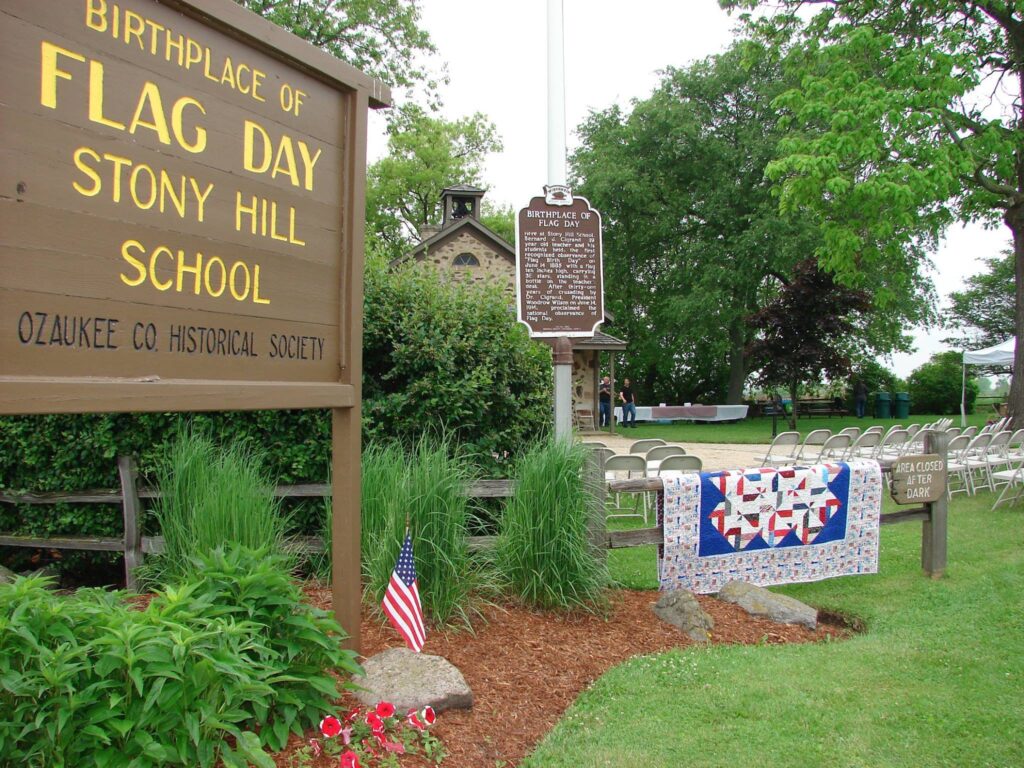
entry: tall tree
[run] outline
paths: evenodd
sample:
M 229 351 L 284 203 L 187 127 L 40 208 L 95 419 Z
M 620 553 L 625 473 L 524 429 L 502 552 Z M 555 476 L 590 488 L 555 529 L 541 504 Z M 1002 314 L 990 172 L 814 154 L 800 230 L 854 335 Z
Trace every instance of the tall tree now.
M 801 0 L 719 0 L 724 7 L 752 9 L 762 6 L 769 12 L 745 16 L 754 34 L 774 46 L 789 49 L 801 75 L 800 84 L 775 102 L 785 111 L 784 127 L 790 131 L 779 160 L 768 167 L 768 174 L 779 186 L 782 208 L 822 220 L 826 235 L 816 254 L 822 263 L 853 284 L 879 269 L 913 276 L 921 256 L 920 247 L 933 244 L 950 220 L 1003 222 L 1013 236 L 1015 273 L 1015 334 L 1024 338 L 1024 5 L 1018 0 L 834 0 L 820 3 Z M 1024 419 L 1024 377 L 1014 376 L 1009 405 L 1016 420 Z M 1024 345 L 1017 346 L 1015 371 L 1024 366 Z
M 430 94 L 437 88 L 424 64 L 424 55 L 437 52 L 428 33 L 420 27 L 420 11 L 416 0 L 234 0 L 240 5 L 283 27 L 299 37 L 392 86 L 404 87 L 425 84 Z
M 581 129 L 582 146 L 572 159 L 578 188 L 603 213 L 606 303 L 616 316 L 616 329 L 630 341 L 629 359 L 625 370 L 639 383 L 643 396 L 658 400 L 739 399 L 750 368 L 745 353 L 751 334 L 745 319 L 761 307 L 779 278 L 821 243 L 817 224 L 781 212 L 764 177 L 766 165 L 775 157 L 780 134 L 772 101 L 786 89 L 776 60 L 748 47 L 739 47 L 681 70 L 668 70 L 657 90 L 626 113 L 617 106 L 591 115 Z M 898 318 L 920 315 L 920 304 L 909 297 L 909 284 L 892 288 L 905 300 L 898 311 L 873 317 L 864 345 L 888 351 L 905 343 Z M 876 284 L 886 286 L 889 276 L 880 272 Z
M 480 113 L 453 121 L 433 116 L 418 106 L 408 105 L 398 110 L 388 129 L 388 154 L 368 168 L 367 213 L 367 229 L 371 238 L 378 238 L 392 257 L 400 255 L 419 238 L 423 226 L 440 224 L 442 213 L 441 192 L 446 187 L 461 183 L 479 185 L 483 161 L 488 154 L 502 149 L 501 141 L 493 124 Z
M 835 380 L 847 376 L 851 369 L 851 361 L 858 347 L 858 326 L 866 324 L 872 305 L 867 292 L 837 284 L 829 273 L 819 268 L 814 259 L 806 259 L 794 268 L 792 279 L 783 284 L 778 295 L 749 320 L 757 335 L 747 351 L 758 370 L 758 382 L 766 386 L 783 386 L 788 388 L 793 406 L 790 422 L 791 429 L 796 429 L 800 385 L 820 381 L 823 376 Z
M 945 327 L 958 331 L 958 335 L 945 338 L 945 342 L 961 349 L 982 348 L 998 344 L 1014 334 L 1015 310 L 1015 260 L 1013 254 L 1008 252 L 999 257 L 985 259 L 986 270 L 966 279 L 964 290 L 950 294 L 951 305 L 945 314 Z

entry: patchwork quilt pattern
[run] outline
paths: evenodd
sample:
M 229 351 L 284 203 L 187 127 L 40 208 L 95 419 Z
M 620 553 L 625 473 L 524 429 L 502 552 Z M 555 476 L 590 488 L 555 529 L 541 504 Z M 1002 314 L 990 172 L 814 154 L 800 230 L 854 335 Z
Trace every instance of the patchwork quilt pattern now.
M 717 592 L 726 582 L 737 578 L 760 586 L 817 580 L 842 575 L 878 572 L 878 532 L 882 493 L 882 478 L 878 462 L 868 460 L 853 461 L 800 467 L 744 469 L 665 477 L 663 494 L 659 494 L 659 520 L 665 528 L 659 563 L 662 589 L 688 589 L 698 593 Z

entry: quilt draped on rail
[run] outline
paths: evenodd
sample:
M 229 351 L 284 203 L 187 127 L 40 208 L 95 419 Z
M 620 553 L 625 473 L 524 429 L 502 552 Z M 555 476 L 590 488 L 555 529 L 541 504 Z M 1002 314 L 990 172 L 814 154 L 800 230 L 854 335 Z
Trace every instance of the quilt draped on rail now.
M 716 592 L 733 578 L 761 586 L 819 580 L 836 576 L 877 572 L 882 485 L 880 464 L 869 459 L 806 466 L 731 470 L 665 476 L 663 493 L 659 494 L 659 520 L 665 528 L 659 563 L 661 589 L 687 589 L 701 594 Z

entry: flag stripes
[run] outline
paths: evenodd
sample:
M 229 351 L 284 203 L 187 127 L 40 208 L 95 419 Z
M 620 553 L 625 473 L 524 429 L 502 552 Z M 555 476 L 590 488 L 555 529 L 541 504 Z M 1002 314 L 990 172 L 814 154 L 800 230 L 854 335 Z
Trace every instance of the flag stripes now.
M 411 539 L 407 531 L 406 536 L 382 603 L 382 608 L 392 624 L 403 637 L 408 647 L 418 653 L 425 643 L 425 631 L 422 608 L 418 592 Z

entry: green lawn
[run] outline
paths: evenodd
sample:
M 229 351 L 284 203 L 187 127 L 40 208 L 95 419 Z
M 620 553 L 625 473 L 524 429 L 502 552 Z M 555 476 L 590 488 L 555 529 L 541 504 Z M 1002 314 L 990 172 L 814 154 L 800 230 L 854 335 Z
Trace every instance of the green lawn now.
M 583 694 L 524 765 L 547 768 L 612 765 L 674 768 L 713 766 L 820 766 L 1024 766 L 1024 509 L 991 509 L 991 493 L 974 498 L 956 498 L 950 509 L 949 567 L 943 580 L 922 577 L 919 563 L 920 523 L 907 523 L 883 528 L 880 573 L 778 589 L 816 606 L 841 611 L 865 620 L 867 631 L 846 641 L 792 646 L 715 646 L 637 658 L 610 671 Z M 621 583 L 645 587 L 654 585 L 653 548 L 610 552 L 612 572 Z
M 640 423 L 634 428 L 623 429 L 619 426 L 615 433 L 634 439 L 657 437 L 670 442 L 759 444 L 772 442 L 772 419 L 768 417 L 751 417 L 735 423 L 689 422 L 673 422 L 668 424 Z M 877 424 L 887 428 L 895 424 L 930 423 L 942 417 L 934 415 L 912 415 L 905 420 L 864 418 L 859 420 L 855 416 L 837 417 L 817 416 L 798 419 L 798 428 L 802 435 L 813 429 L 828 428 L 835 432 L 850 426 L 865 427 Z M 968 415 L 967 420 L 970 425 L 982 426 L 995 415 L 990 412 L 983 412 Z M 786 419 L 778 419 L 778 432 L 788 430 Z M 954 425 L 959 425 L 959 416 L 954 416 Z

